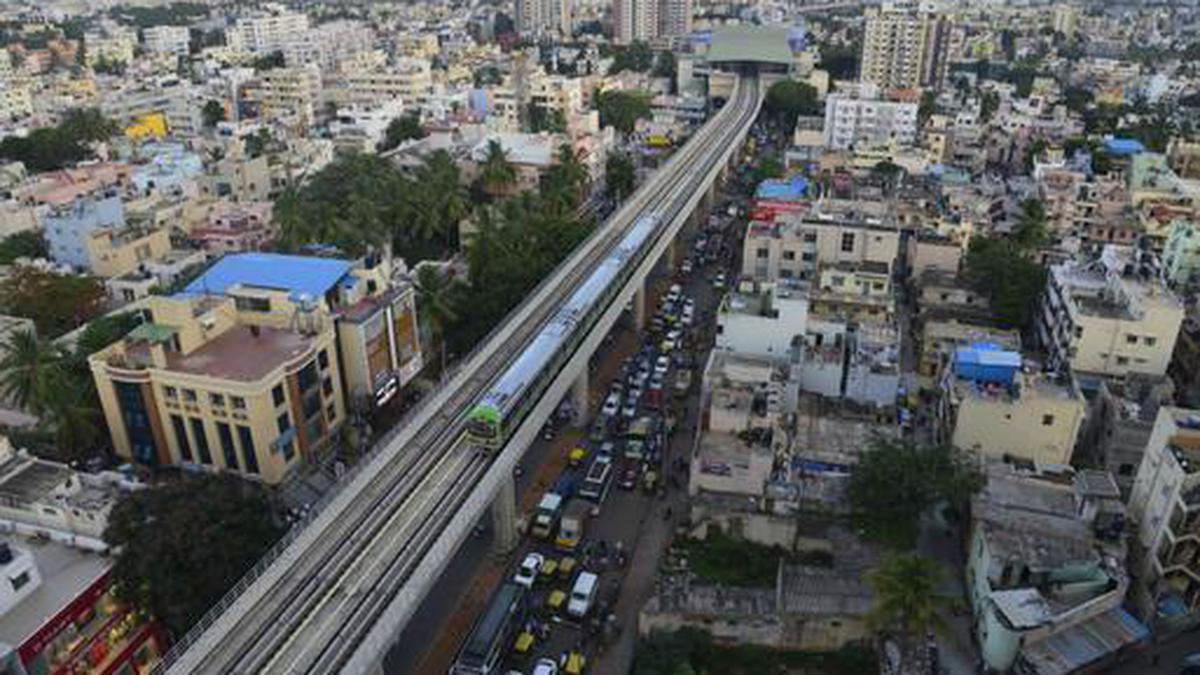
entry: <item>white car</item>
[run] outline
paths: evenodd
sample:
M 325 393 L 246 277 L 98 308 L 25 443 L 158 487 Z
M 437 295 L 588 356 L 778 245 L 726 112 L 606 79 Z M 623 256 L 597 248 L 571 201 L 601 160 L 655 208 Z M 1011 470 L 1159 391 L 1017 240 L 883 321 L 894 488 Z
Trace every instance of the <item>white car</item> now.
M 681 319 L 681 324 L 686 327 L 690 327 L 693 323 L 694 319 L 694 313 L 691 307 L 685 307 L 682 314 Z
M 655 364 L 654 373 L 665 376 L 669 368 L 670 361 L 668 356 L 659 356 Z
M 614 416 L 618 413 L 620 406 L 620 396 L 615 393 L 611 393 L 606 399 L 601 410 L 602 414 L 609 417 Z
M 559 671 L 557 663 L 551 659 L 545 658 L 537 660 L 531 675 L 557 675 Z
M 724 273 L 720 273 L 713 279 L 713 287 L 718 290 L 724 289 L 726 281 Z
M 518 584 L 531 589 L 539 574 L 545 559 L 543 555 L 534 552 L 528 554 L 522 562 L 517 572 L 514 576 L 514 581 Z
M 621 411 L 623 417 L 631 419 L 635 417 L 637 413 L 637 401 L 631 397 L 625 401 L 625 403 Z

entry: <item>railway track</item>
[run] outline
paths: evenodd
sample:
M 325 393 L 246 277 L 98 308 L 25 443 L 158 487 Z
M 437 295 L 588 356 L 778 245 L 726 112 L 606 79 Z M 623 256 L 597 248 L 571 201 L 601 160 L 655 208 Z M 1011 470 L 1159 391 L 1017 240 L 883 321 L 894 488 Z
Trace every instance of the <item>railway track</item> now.
M 640 216 L 669 209 L 696 192 L 724 146 L 751 120 L 759 92 L 756 79 L 740 82 L 737 93 L 654 177 L 547 278 L 473 354 L 420 412 L 434 411 L 419 424 L 396 430 L 332 500 L 261 576 L 225 606 L 223 615 L 202 625 L 207 630 L 189 637 L 165 659 L 162 669 L 174 673 L 334 673 L 342 667 L 488 469 L 494 457 L 468 449 L 462 441 L 468 411 L 477 398 L 517 355 L 572 291 L 583 281 Z

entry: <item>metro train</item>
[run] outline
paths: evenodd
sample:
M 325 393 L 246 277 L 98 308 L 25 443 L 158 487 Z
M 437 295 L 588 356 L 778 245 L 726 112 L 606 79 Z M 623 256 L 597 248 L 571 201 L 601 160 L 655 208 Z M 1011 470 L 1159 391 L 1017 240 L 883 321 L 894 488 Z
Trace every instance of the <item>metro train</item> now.
M 608 305 L 607 299 L 618 290 L 633 267 L 627 264 L 641 249 L 657 228 L 661 219 L 656 213 L 640 217 L 622 239 L 513 362 L 481 397 L 469 414 L 467 425 L 468 440 L 475 445 L 490 449 L 499 449 L 547 384 L 542 379 L 558 370 L 548 368 L 552 363 L 566 361 L 584 335 L 575 328 L 589 322 Z

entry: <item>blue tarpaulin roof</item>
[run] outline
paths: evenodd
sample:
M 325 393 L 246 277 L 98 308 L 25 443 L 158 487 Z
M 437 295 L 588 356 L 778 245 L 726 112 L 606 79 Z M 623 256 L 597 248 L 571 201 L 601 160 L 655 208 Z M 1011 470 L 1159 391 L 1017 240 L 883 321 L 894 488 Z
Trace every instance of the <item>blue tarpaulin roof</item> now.
M 1109 138 L 1104 141 L 1106 151 L 1112 154 L 1123 156 L 1134 155 L 1145 151 L 1145 146 L 1140 142 L 1135 139 Z
M 799 175 L 790 179 L 768 179 L 761 182 L 756 191 L 756 196 L 761 199 L 790 200 L 798 200 L 803 198 L 807 191 L 808 181 Z
M 320 298 L 346 275 L 352 266 L 349 261 L 330 258 L 319 258 L 269 253 L 240 253 L 226 256 L 186 287 L 181 295 L 224 294 L 230 287 L 238 285 L 287 291 L 292 294 L 307 294 L 315 298 Z

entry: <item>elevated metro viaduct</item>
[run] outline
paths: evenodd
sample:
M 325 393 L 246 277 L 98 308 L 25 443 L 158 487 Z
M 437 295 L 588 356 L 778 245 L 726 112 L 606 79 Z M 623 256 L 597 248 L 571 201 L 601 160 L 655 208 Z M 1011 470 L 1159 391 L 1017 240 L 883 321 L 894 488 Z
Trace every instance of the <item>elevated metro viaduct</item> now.
M 515 489 L 512 470 L 540 429 L 572 387 L 578 397 L 587 391 L 588 362 L 629 302 L 636 297 L 636 321 L 644 322 L 644 284 L 652 269 L 669 253 L 680 230 L 714 199 L 715 184 L 726 175 L 760 110 L 763 92 L 757 73 L 759 64 L 752 59 L 716 62 L 714 70 L 730 82 L 726 103 L 634 194 L 509 315 L 405 421 L 395 427 L 312 512 L 304 527 L 296 528 L 167 655 L 160 669 L 173 673 L 382 673 L 385 654 L 476 523 L 492 508 L 502 547 L 515 542 Z M 605 290 L 604 304 L 573 330 L 571 345 L 539 374 L 527 412 L 509 428 L 504 446 L 496 453 L 480 452 L 465 441 L 468 412 L 519 358 L 532 339 L 546 329 L 567 301 L 648 217 L 655 223 L 651 234 L 623 264 L 622 276 Z

